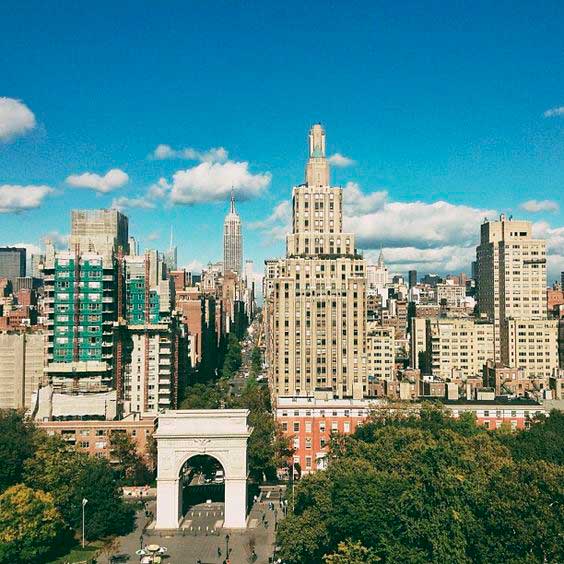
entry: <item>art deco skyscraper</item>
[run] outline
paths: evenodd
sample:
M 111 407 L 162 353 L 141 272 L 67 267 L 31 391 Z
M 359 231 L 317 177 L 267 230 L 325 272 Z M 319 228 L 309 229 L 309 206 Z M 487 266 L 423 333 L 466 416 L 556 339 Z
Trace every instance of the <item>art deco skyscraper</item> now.
M 241 220 L 239 215 L 236 211 L 235 206 L 235 197 L 232 190 L 230 204 L 230 209 L 224 220 L 224 236 L 223 240 L 224 246 L 224 271 L 232 271 L 241 276 L 243 272 L 243 246 Z
M 306 183 L 292 189 L 292 232 L 286 236 L 286 258 L 266 262 L 265 287 L 265 308 L 267 335 L 267 358 L 272 386 L 278 396 L 362 397 L 367 391 L 365 298 L 366 286 L 366 269 L 364 260 L 356 251 L 354 234 L 342 232 L 342 189 L 329 186 L 329 165 L 325 153 L 325 132 L 320 124 L 312 126 L 309 135 L 309 158 L 306 168 Z

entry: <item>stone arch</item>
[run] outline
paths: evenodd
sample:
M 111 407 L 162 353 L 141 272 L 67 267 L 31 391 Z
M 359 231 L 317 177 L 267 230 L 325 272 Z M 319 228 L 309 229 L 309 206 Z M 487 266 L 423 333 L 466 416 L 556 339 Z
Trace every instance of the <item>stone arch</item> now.
M 192 457 L 198 455 L 208 455 L 217 459 L 223 467 L 225 478 L 225 511 L 224 528 L 246 528 L 247 440 L 252 431 L 247 425 L 248 410 L 180 410 L 166 412 L 159 416 L 156 437 L 158 458 L 157 471 L 157 507 L 155 528 L 160 529 L 174 529 L 178 528 L 182 513 L 182 495 L 180 479 L 180 472 L 184 464 Z

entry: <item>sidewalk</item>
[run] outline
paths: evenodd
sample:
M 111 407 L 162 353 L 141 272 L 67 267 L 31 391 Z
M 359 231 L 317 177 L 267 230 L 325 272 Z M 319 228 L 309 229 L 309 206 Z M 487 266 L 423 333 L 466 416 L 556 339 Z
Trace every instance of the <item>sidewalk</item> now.
M 266 564 L 273 553 L 275 540 L 275 524 L 282 515 L 276 502 L 274 512 L 268 508 L 268 499 L 254 504 L 247 520 L 248 526 L 246 530 L 238 530 L 218 529 L 212 532 L 204 533 L 206 525 L 209 531 L 213 530 L 211 523 L 218 518 L 219 508 L 207 508 L 203 505 L 193 507 L 190 517 L 190 527 L 171 534 L 146 530 L 142 539 L 144 544 L 158 544 L 168 548 L 166 564 L 196 564 L 200 559 L 202 564 L 222 564 L 226 558 L 228 544 L 230 564 L 244 564 L 251 561 L 252 548 L 254 547 L 257 555 L 256 564 Z M 119 547 L 115 553 L 127 553 L 130 557 L 130 564 L 139 561 L 135 551 L 140 548 L 142 531 L 149 525 L 143 511 L 138 511 L 137 516 L 137 526 L 135 531 L 119 539 Z M 149 509 L 154 512 L 154 504 L 150 504 Z M 215 516 L 208 513 L 217 511 Z

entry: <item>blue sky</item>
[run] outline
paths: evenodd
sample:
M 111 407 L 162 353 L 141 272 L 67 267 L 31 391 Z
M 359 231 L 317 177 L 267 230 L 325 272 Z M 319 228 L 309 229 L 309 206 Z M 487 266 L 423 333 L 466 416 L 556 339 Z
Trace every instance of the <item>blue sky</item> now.
M 347 228 L 355 230 L 368 258 L 382 244 L 393 270 L 448 271 L 469 270 L 481 218 L 503 211 L 535 222 L 535 233 L 549 240 L 551 279 L 564 269 L 564 157 L 564 2 L 549 2 L 339 2 L 14 2 L 4 1 L 0 21 L 0 134 L 0 243 L 39 245 L 46 233 L 58 240 L 69 231 L 69 209 L 118 205 L 129 215 L 132 234 L 146 247 L 165 248 L 173 225 L 181 264 L 221 259 L 221 230 L 229 185 L 233 183 L 245 201 L 238 206 L 245 225 L 245 256 L 258 262 L 282 254 L 291 187 L 303 181 L 308 127 L 319 120 L 327 129 L 328 150 L 355 162 L 332 168 L 333 183 L 346 186 Z M 168 145 L 159 154 L 168 158 L 151 157 L 158 145 Z

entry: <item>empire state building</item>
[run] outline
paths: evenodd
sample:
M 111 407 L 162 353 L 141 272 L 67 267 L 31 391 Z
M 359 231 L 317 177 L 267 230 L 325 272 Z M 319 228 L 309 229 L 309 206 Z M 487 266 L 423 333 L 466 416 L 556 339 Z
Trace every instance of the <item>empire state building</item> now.
M 234 271 L 241 277 L 243 270 L 243 248 L 241 219 L 235 208 L 235 200 L 234 193 L 232 190 L 230 204 L 230 209 L 224 220 L 224 234 L 223 238 L 224 250 L 224 271 Z

